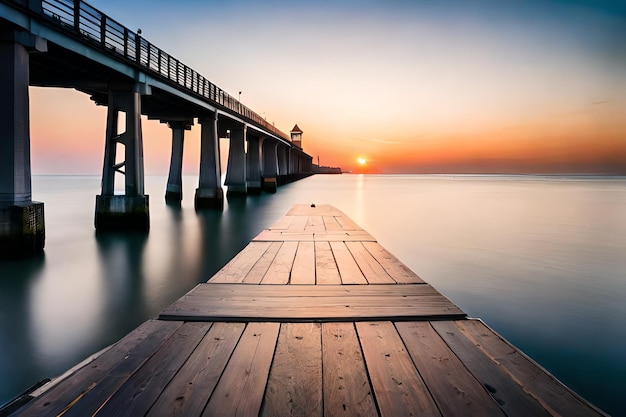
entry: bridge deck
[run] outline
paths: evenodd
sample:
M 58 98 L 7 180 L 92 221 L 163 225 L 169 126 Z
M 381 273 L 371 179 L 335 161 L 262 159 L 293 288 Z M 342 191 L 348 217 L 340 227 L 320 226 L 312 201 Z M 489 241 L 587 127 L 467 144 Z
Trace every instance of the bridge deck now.
M 414 415 L 447 416 L 487 415 L 500 416 L 595 416 L 603 414 L 585 402 L 479 320 L 466 319 L 462 311 L 416 275 L 343 214 L 330 206 L 310 207 L 297 205 L 271 229 L 264 231 L 216 275 L 164 310 L 156 321 L 150 319 L 99 356 L 18 410 L 17 415 L 70 415 L 139 416 L 144 415 L 225 416 L 236 415 L 288 416 L 403 416 Z

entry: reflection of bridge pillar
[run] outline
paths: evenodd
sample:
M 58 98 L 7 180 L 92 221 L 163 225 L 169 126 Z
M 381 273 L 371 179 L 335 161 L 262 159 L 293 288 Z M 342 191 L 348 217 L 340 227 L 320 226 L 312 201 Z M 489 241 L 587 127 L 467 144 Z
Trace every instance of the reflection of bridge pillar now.
M 247 177 L 247 189 L 248 193 L 260 193 L 262 188 L 261 177 L 261 147 L 262 139 L 256 136 L 248 136 L 248 147 L 246 157 L 246 161 L 247 165 L 246 169 Z
M 182 167 L 184 140 L 184 130 L 190 130 L 194 120 L 181 120 L 179 121 L 167 121 L 168 125 L 172 130 L 172 149 L 170 165 L 165 197 L 166 201 L 171 202 L 180 202 L 182 199 Z
M 30 148 L 29 113 L 29 49 L 38 49 L 45 52 L 46 42 L 21 32 L 6 31 L 0 27 L 0 101 L 0 258 L 11 258 L 32 255 L 42 251 L 45 243 L 44 203 L 32 202 Z
M 216 113 L 210 113 L 210 115 L 201 117 L 197 120 L 201 125 L 200 173 L 199 176 L 199 185 L 196 190 L 195 199 L 195 209 L 212 208 L 223 209 L 223 191 L 221 185 L 220 145 L 218 132 L 217 117 Z
M 118 229 L 136 229 L 145 231 L 149 230 L 149 198 L 144 193 L 144 175 L 143 152 L 141 124 L 141 100 L 140 93 L 136 91 L 109 91 L 108 108 L 102 183 L 102 193 L 96 197 L 95 226 L 97 230 Z M 122 173 L 125 178 L 125 195 L 115 195 L 115 173 Z M 118 121 L 120 112 L 125 112 L 125 131 L 118 133 Z M 124 161 L 116 163 L 117 145 L 124 145 Z
M 228 187 L 227 194 L 246 194 L 247 190 L 246 177 L 246 154 L 245 149 L 246 133 L 247 127 L 244 125 L 230 129 L 230 143 L 226 176 L 225 181 L 225 185 Z
M 263 162 L 262 167 L 263 189 L 268 192 L 275 193 L 277 188 L 278 167 L 277 142 L 273 140 L 265 139 L 262 144 L 262 154 Z

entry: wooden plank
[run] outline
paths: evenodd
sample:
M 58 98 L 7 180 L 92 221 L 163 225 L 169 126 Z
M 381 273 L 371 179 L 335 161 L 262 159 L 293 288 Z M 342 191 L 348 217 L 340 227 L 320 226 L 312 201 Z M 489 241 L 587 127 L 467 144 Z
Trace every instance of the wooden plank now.
M 321 327 L 319 323 L 283 323 L 281 327 L 275 354 L 268 381 L 261 415 L 269 417 L 296 416 L 322 416 L 322 378 Z
M 319 232 L 315 233 L 313 237 L 315 241 L 343 241 L 347 242 L 350 241 L 355 242 L 372 241 L 372 242 L 377 240 L 368 233 L 364 231 L 328 231 L 324 233 Z
M 490 416 L 505 417 L 504 412 L 489 395 L 486 390 L 471 374 L 431 326 L 429 322 L 399 322 L 395 325 L 409 353 L 443 415 L 447 417 L 482 416 Z
M 260 259 L 256 262 L 244 279 L 243 282 L 253 284 L 260 284 L 263 279 L 267 273 L 278 252 L 283 244 L 282 242 L 272 242 L 267 250 L 263 254 Z
M 362 242 L 346 242 L 346 245 L 350 251 L 369 284 L 390 284 L 395 282 L 389 275 L 382 266 L 378 263 L 364 246 Z
M 269 230 L 284 230 L 288 229 L 293 219 L 293 216 L 284 216 L 277 220 L 271 227 L 270 225 Z
M 452 321 L 432 322 L 433 327 L 464 365 L 487 390 L 492 398 L 499 404 L 508 416 L 512 417 L 535 416 L 542 417 L 551 415 L 534 398 L 512 379 L 507 372 L 483 353 L 475 344 L 470 341 Z
M 401 306 L 359 305 L 350 304 L 354 300 L 332 300 L 323 304 L 317 303 L 313 300 L 297 305 L 282 306 L 277 303 L 287 303 L 294 300 L 273 298 L 271 302 L 240 302 L 208 307 L 202 304 L 187 304 L 174 311 L 165 312 L 160 316 L 160 320 L 213 321 L 264 321 L 279 322 L 283 321 L 306 322 L 333 321 L 362 321 L 383 320 L 406 321 L 452 319 L 464 318 L 465 314 L 451 312 L 444 303 L 424 303 L 418 300 L 411 304 Z
M 543 370 L 534 362 L 508 343 L 482 322 L 478 320 L 468 320 L 455 323 L 463 333 L 468 338 L 496 363 L 503 367 L 528 391 L 532 392 L 534 396 L 551 414 L 576 417 L 589 416 L 603 416 L 604 414 L 600 412 L 581 399 L 564 385 Z
M 290 231 L 284 231 L 264 230 L 255 237 L 252 242 L 267 242 L 282 241 L 280 242 L 289 241 L 314 241 L 314 232 L 296 231 L 298 232 Z
M 98 357 L 46 392 L 19 409 L 15 415 L 28 416 L 58 415 L 71 406 L 87 404 L 92 411 L 85 415 L 92 415 L 124 382 L 130 375 L 160 347 L 164 340 L 170 336 L 181 326 L 182 322 L 166 322 L 154 320 L 149 320 L 138 327 Z
M 164 416 L 199 416 L 207 403 L 245 327 L 245 323 L 214 323 L 210 330 L 163 392 L 147 415 L 151 417 Z
M 249 323 L 246 328 L 219 382 L 204 411 L 202 416 L 217 416 L 221 417 L 234 416 L 251 416 L 259 414 L 271 363 L 278 335 L 280 325 L 276 323 Z
M 319 286 L 315 285 L 281 286 L 258 286 L 227 283 L 214 283 L 210 282 L 199 284 L 178 300 L 193 298 L 209 298 L 262 297 L 323 297 L 330 296 L 339 297 L 343 296 L 368 297 L 393 296 L 397 297 L 410 296 L 438 296 L 443 297 L 435 288 L 428 284 L 399 285 L 355 286 L 335 285 Z
M 315 250 L 313 242 L 299 242 L 291 274 L 290 284 L 294 285 L 315 284 Z
M 441 416 L 433 399 L 405 349 L 404 345 L 394 326 L 391 322 L 358 322 L 356 326 L 375 397 L 381 416 Z
M 316 216 L 312 215 L 307 217 L 307 222 L 305 226 L 305 231 L 320 232 L 325 232 L 326 230 L 322 216 Z
M 335 216 L 337 221 L 340 225 L 343 230 L 363 230 L 362 228 L 351 219 L 347 216 L 342 213 L 341 215 L 337 216 Z
M 335 216 L 322 216 L 326 232 L 327 231 L 339 231 L 343 228 L 342 227 L 337 220 Z
M 365 242 L 365 241 L 376 242 L 375 238 L 366 232 L 362 231 L 334 231 L 318 232 L 299 230 L 301 231 L 285 230 L 264 230 L 257 235 L 252 242 L 297 241 L 340 241 Z
M 377 242 L 363 242 L 363 245 L 373 257 L 397 283 L 402 284 L 423 283 L 423 280 Z
M 305 228 L 307 224 L 308 218 L 308 216 L 294 216 L 287 231 L 290 232 L 301 232 L 305 231 Z
M 330 242 L 330 244 L 335 260 L 337 264 L 342 284 L 366 284 L 368 283 L 349 250 L 344 242 Z
M 360 346 L 358 341 L 354 324 L 344 322 L 340 323 L 322 323 L 323 382 L 324 412 L 325 417 L 373 416 L 378 415 L 372 394 Z
M 119 390 L 98 410 L 98 414 L 105 416 L 109 415 L 119 417 L 129 417 L 145 415 L 155 402 L 165 387 L 179 370 L 209 330 L 211 323 L 184 323 L 143 366 L 129 378 Z M 74 415 L 87 415 L 82 411 Z
M 290 279 L 291 272 L 296 253 L 298 242 L 284 242 L 275 257 L 261 283 L 264 284 L 288 284 Z
M 444 318 L 461 318 L 465 316 L 461 310 L 431 287 L 425 284 L 398 286 L 330 286 L 326 290 L 324 285 L 264 286 L 248 286 L 220 284 L 204 284 L 204 287 L 198 287 L 163 311 L 159 318 L 167 320 L 232 321 L 234 320 L 255 321 L 276 321 L 285 320 L 304 321 L 327 320 L 367 320 L 382 319 L 405 320 L 428 320 Z M 377 293 L 378 288 L 385 291 Z
M 316 284 L 320 285 L 335 284 L 340 284 L 341 282 L 338 268 L 332 253 L 330 246 L 328 242 L 315 242 L 316 274 Z
M 270 246 L 270 243 L 266 242 L 253 242 L 250 243 L 229 262 L 208 281 L 214 282 L 242 282 L 255 264 Z
M 315 207 L 311 207 L 311 204 L 294 204 L 287 213 L 288 216 L 313 216 L 317 215 L 322 216 L 345 216 L 342 212 L 333 206 L 326 204 L 315 204 Z

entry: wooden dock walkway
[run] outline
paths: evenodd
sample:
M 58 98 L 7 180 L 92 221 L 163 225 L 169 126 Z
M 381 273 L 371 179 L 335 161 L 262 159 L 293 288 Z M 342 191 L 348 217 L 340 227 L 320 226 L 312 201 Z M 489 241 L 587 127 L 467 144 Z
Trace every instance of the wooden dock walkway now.
M 479 320 L 468 319 L 459 308 L 416 275 L 341 212 L 330 206 L 296 205 L 270 229 L 264 231 L 217 274 L 162 311 L 158 319 L 149 320 L 107 350 L 28 402 L 13 415 L 25 416 L 60 415 L 67 416 L 491 416 L 604 416 Z

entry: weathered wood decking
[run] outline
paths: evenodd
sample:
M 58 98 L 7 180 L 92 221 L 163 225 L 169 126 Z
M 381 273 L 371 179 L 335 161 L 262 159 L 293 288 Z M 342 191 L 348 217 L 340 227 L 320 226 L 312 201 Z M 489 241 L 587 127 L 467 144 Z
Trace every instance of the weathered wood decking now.
M 580 398 L 478 320 L 467 319 L 455 305 L 423 281 L 338 210 L 328 206 L 310 207 L 298 204 L 273 227 L 263 232 L 219 272 L 163 311 L 158 319 L 147 321 L 108 350 L 21 408 L 15 415 L 112 416 L 458 416 L 598 416 L 603 414 Z

